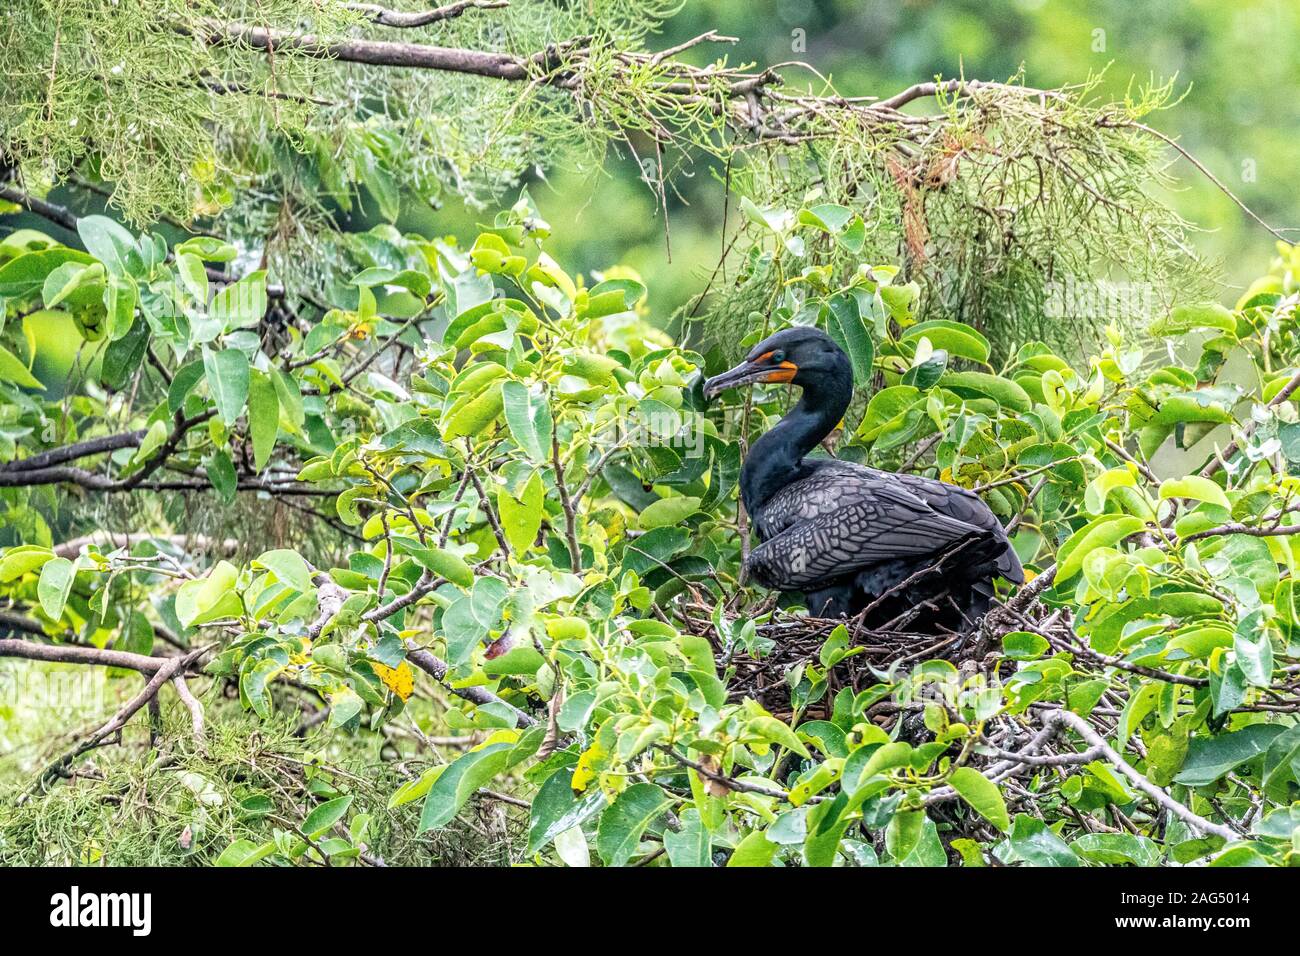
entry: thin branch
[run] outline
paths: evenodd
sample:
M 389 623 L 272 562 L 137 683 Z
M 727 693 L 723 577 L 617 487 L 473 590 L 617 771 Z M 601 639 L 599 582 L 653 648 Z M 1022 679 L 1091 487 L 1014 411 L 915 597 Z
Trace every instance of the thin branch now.
M 499 697 L 483 686 L 456 687 L 448 681 L 447 676 L 449 669 L 447 663 L 425 649 L 421 648 L 412 641 L 407 641 L 407 660 L 427 673 L 453 694 L 479 706 L 491 704 L 501 706 L 511 713 L 520 725 L 531 727 L 538 723 L 535 718 Z
M 458 17 L 471 9 L 501 9 L 509 6 L 508 0 L 457 0 L 457 2 L 425 11 L 401 11 L 389 9 L 376 4 L 362 3 L 350 3 L 343 5 L 348 9 L 363 13 L 369 21 L 378 25 L 396 28 L 415 28 Z
M 91 646 L 42 644 L 20 639 L 0 639 L 0 657 L 13 657 L 57 663 L 71 663 L 126 668 L 146 674 L 156 674 L 163 666 L 181 658 L 161 658 L 127 652 L 97 648 Z
M 178 24 L 177 29 L 184 33 L 191 33 L 212 46 L 245 46 L 269 52 L 292 52 L 306 57 L 381 66 L 427 69 L 473 75 L 505 80 L 522 81 L 529 77 L 525 60 L 511 54 L 399 42 L 358 39 L 328 40 L 319 36 L 208 18 L 197 18 L 193 24 Z
M 19 472 L 39 470 L 94 455 L 126 448 L 138 447 L 146 434 L 146 430 L 141 429 L 112 435 L 103 436 L 52 449 L 24 458 L 12 460 L 0 466 L 0 472 Z
M 1205 819 L 1171 797 L 1161 788 L 1150 782 L 1145 775 L 1136 770 L 1118 753 L 1084 720 L 1072 711 L 1060 709 L 1047 719 L 1049 724 L 1064 725 L 1079 735 L 1089 745 L 1100 750 L 1107 760 L 1136 786 L 1160 806 L 1200 832 L 1218 836 L 1229 842 L 1237 840 L 1237 834 L 1230 828 Z
M 236 553 L 242 545 L 236 538 L 215 539 L 203 535 L 157 534 L 142 532 L 115 532 L 100 530 L 76 537 L 55 545 L 53 549 L 56 556 L 70 558 L 78 556 L 84 546 L 93 545 L 112 549 L 129 548 L 146 541 L 163 543 L 184 551 L 213 552 L 229 555 Z
M 1117 125 L 1137 129 L 1161 141 L 1172 148 L 1187 160 L 1203 175 L 1254 221 L 1278 239 L 1289 244 L 1293 241 L 1287 237 L 1283 232 L 1295 232 L 1294 227 L 1283 230 L 1276 229 L 1264 220 L 1222 182 L 1202 163 L 1174 139 L 1151 127 L 1137 121 L 1131 121 Z
M 201 703 L 194 697 L 187 684 L 183 675 L 177 674 L 171 679 L 178 696 L 190 712 L 194 740 L 196 748 L 201 754 L 206 755 L 207 751 L 205 736 L 205 722 L 203 709 Z
M 567 546 L 571 553 L 571 569 L 575 574 L 581 570 L 581 552 L 576 533 L 576 516 L 573 500 L 568 491 L 564 476 L 564 468 L 560 457 L 558 439 L 555 428 L 552 432 L 552 460 L 555 473 L 555 481 L 565 519 Z

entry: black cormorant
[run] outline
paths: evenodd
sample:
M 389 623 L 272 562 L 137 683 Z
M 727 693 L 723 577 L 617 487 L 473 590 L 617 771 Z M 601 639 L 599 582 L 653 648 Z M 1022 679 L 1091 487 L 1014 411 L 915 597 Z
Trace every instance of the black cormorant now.
M 728 388 L 760 382 L 780 382 L 802 386 L 802 395 L 792 410 L 751 446 L 740 474 L 741 498 L 762 543 L 749 553 L 744 570 L 761 585 L 782 592 L 801 592 L 810 613 L 824 618 L 865 613 L 866 625 L 917 631 L 943 629 L 967 633 L 991 605 L 996 575 L 1022 584 L 1023 569 L 1000 523 L 976 493 L 938 480 L 883 471 L 832 458 L 807 456 L 838 425 L 852 398 L 853 374 L 847 355 L 827 334 L 807 326 L 780 331 L 755 346 L 742 364 L 703 383 L 707 400 Z

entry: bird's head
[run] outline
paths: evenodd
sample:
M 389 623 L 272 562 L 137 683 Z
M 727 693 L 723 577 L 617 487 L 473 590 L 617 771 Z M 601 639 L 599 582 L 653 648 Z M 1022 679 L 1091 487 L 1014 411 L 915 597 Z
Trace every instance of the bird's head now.
M 703 387 L 704 398 L 711 400 L 726 389 L 757 383 L 791 383 L 805 387 L 823 385 L 852 392 L 852 371 L 847 355 L 827 334 L 813 327 L 792 327 L 775 333 L 753 347 L 745 361 L 728 371 L 707 380 Z

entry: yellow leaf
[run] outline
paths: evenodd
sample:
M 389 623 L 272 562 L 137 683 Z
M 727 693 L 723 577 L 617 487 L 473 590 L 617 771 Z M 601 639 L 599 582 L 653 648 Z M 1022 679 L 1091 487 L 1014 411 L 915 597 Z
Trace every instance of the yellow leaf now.
M 395 669 L 376 662 L 371 663 L 372 668 L 376 674 L 387 687 L 403 701 L 408 700 L 413 692 L 414 682 L 412 669 L 406 661 L 402 661 Z
M 571 786 L 574 791 L 584 792 L 597 775 L 597 771 L 592 765 L 606 756 L 604 749 L 598 744 L 594 744 L 582 753 L 574 770 L 571 781 Z

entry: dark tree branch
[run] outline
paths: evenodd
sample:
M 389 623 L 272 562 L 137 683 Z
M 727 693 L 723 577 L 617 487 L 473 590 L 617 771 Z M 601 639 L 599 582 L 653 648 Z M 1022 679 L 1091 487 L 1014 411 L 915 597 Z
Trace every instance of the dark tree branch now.
M 48 450 L 25 458 L 13 460 L 0 466 L 0 472 L 21 472 L 39 470 L 93 455 L 125 448 L 138 447 L 147 432 L 142 429 L 118 434 L 104 436 Z
M 426 69 L 467 74 L 505 80 L 522 81 L 530 78 L 524 60 L 510 54 L 398 42 L 357 39 L 329 40 L 314 35 L 199 17 L 192 25 L 184 24 L 177 26 L 182 32 L 191 33 L 212 46 L 242 45 L 269 52 L 286 51 L 309 57 L 372 65 Z
M 69 663 L 118 667 L 134 670 L 147 674 L 156 673 L 164 666 L 180 658 L 160 658 L 126 652 L 79 645 L 58 645 L 42 644 L 20 639 L 1 639 L 0 644 L 0 657 L 14 657 L 58 663 Z
M 531 727 L 537 725 L 537 719 L 505 701 L 482 686 L 473 686 L 460 688 L 453 686 L 447 681 L 448 665 L 430 652 L 408 642 L 407 659 L 413 664 L 423 670 L 454 694 L 477 705 L 496 704 L 502 706 L 512 713 L 521 725 Z
M 78 217 L 67 208 L 33 196 L 11 185 L 0 186 L 0 198 L 18 204 L 32 213 L 71 231 L 76 232 Z
M 46 637 L 46 632 L 43 626 L 37 621 L 19 614 L 4 610 L 0 610 L 0 627 L 11 631 L 27 633 L 37 637 Z

